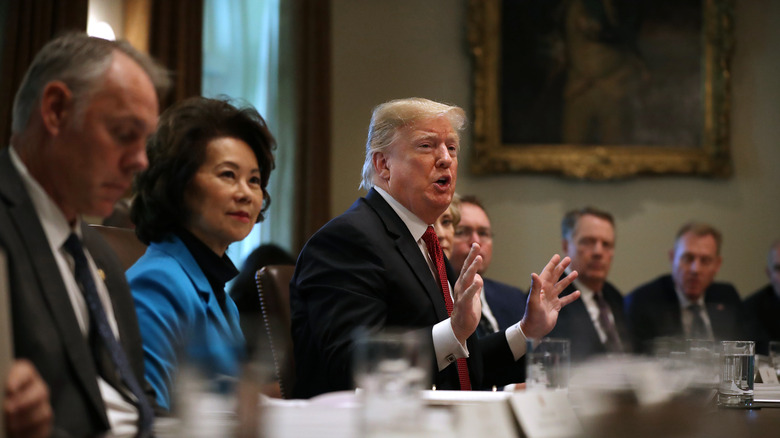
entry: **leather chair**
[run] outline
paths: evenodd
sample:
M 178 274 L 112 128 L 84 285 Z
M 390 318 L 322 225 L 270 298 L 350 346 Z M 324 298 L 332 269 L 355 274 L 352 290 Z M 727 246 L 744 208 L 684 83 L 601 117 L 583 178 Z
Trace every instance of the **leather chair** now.
M 114 251 L 117 255 L 125 271 L 130 267 L 145 253 L 147 246 L 138 239 L 133 229 L 113 227 L 94 224 L 90 224 L 90 227 L 98 232 Z
M 268 349 L 272 357 L 280 391 L 282 398 L 291 398 L 295 382 L 295 369 L 291 329 L 291 318 L 289 300 L 289 284 L 294 272 L 294 265 L 269 265 L 257 270 L 255 277 L 262 314 L 262 319 L 268 341 Z

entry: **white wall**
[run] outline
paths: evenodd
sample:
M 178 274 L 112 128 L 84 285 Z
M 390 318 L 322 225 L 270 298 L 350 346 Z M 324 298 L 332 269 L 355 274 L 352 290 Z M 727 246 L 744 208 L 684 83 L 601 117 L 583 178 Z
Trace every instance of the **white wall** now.
M 538 271 L 553 252 L 560 251 L 559 220 L 567 209 L 590 204 L 609 210 L 617 217 L 618 242 L 610 280 L 625 293 L 641 283 L 669 271 L 668 253 L 677 227 L 689 219 L 709 221 L 724 232 L 723 265 L 717 279 L 733 282 L 744 296 L 768 282 L 764 273 L 765 257 L 771 239 L 780 236 L 780 146 L 780 52 L 780 30 L 771 19 L 780 16 L 780 2 L 771 0 L 739 1 L 736 10 L 736 50 L 733 63 L 732 153 L 736 175 L 726 181 L 684 177 L 655 177 L 608 183 L 573 181 L 550 176 L 503 175 L 490 177 L 474 176 L 468 171 L 471 148 L 470 132 L 464 135 L 457 192 L 481 196 L 488 209 L 497 235 L 493 261 L 488 276 L 526 288 L 531 271 Z M 466 0 L 333 0 L 332 167 L 331 212 L 334 216 L 345 210 L 362 192 L 357 190 L 370 111 L 376 104 L 398 97 L 421 96 L 462 106 L 471 115 L 471 65 L 466 37 Z

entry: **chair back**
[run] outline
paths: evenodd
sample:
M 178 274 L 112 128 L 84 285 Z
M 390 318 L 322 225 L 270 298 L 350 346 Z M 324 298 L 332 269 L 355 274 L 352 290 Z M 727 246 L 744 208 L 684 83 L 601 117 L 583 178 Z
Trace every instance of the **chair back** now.
M 122 264 L 124 271 L 129 268 L 145 253 L 147 246 L 139 240 L 133 229 L 106 226 L 94 224 L 90 224 L 91 229 L 96 230 L 115 252 Z
M 295 368 L 291 330 L 291 315 L 289 297 L 289 285 L 294 272 L 294 265 L 269 265 L 257 270 L 255 277 L 264 326 L 273 360 L 282 398 L 291 398 L 295 382 Z

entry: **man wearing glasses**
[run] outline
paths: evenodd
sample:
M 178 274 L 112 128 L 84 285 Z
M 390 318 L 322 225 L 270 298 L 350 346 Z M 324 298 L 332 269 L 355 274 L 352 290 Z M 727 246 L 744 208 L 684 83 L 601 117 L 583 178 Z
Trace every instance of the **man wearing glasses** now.
M 459 272 L 473 243 L 478 243 L 483 261 L 479 274 L 483 276 L 483 288 L 481 296 L 482 304 L 482 316 L 477 330 L 477 334 L 484 335 L 503 330 L 520 320 L 523 316 L 528 295 L 516 287 L 484 277 L 486 271 L 492 259 L 493 235 L 490 220 L 481 202 L 475 195 L 461 197 L 461 219 L 456 228 L 451 261 L 455 271 Z

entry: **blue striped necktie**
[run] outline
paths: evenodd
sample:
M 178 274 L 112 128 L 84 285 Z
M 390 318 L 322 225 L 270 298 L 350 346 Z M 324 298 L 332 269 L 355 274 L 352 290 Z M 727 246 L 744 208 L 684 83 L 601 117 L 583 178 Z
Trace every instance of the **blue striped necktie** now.
M 78 237 L 72 233 L 65 242 L 64 247 L 73 257 L 75 262 L 75 277 L 80 285 L 91 316 L 93 330 L 97 331 L 121 379 L 136 398 L 139 414 L 138 437 L 151 436 L 154 414 L 147 398 L 132 370 L 128 361 L 126 354 L 114 335 L 102 304 L 81 243 Z M 96 365 L 100 370 L 99 358 L 95 356 Z M 116 389 L 121 391 L 121 387 Z

